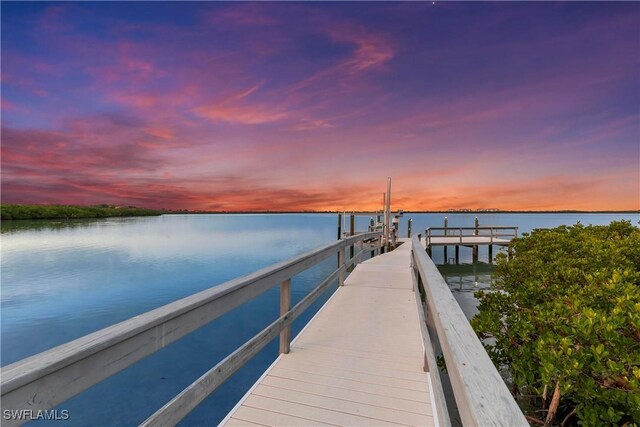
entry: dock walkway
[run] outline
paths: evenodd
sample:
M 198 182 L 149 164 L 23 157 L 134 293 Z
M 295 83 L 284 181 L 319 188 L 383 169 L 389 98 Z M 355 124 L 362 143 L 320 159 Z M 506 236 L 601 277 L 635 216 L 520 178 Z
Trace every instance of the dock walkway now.
M 316 315 L 291 344 L 290 353 L 281 355 L 220 424 L 229 426 L 274 425 L 344 425 L 357 426 L 410 425 L 429 426 L 438 424 L 432 407 L 430 374 L 423 369 L 425 353 L 411 271 L 411 242 L 406 242 L 391 252 L 378 256 L 359 264 Z

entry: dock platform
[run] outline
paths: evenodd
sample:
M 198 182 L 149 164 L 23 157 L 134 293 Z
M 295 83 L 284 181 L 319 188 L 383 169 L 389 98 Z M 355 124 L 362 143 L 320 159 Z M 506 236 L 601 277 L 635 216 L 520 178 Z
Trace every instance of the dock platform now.
M 291 344 L 290 352 L 279 357 L 230 413 L 221 424 L 229 426 L 274 425 L 330 425 L 371 426 L 402 425 L 429 426 L 438 425 L 432 406 L 432 391 L 430 374 L 424 371 L 424 348 L 411 270 L 411 243 L 406 241 L 395 250 L 358 264 L 341 286 Z
M 487 225 L 483 226 L 477 225 L 473 227 L 448 227 L 446 218 L 445 221 L 445 227 L 430 227 L 425 230 L 425 244 L 427 253 L 431 256 L 433 247 L 438 246 L 444 246 L 444 253 L 445 263 L 448 262 L 447 246 L 455 246 L 455 262 L 458 263 L 460 258 L 459 251 L 460 246 L 469 247 L 473 249 L 473 262 L 478 261 L 478 246 L 488 246 L 489 262 L 491 263 L 493 259 L 493 246 L 500 246 L 510 248 L 510 243 L 512 239 L 517 237 L 518 227 L 506 226 Z

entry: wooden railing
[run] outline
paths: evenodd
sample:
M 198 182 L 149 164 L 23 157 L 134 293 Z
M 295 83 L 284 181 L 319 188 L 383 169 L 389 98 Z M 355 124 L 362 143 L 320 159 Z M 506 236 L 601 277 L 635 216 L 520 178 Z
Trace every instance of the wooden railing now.
M 412 239 L 412 267 L 419 284 L 424 290 L 425 299 L 424 304 L 426 322 L 434 332 L 433 337 L 442 350 L 461 421 L 464 426 L 525 426 L 529 425 L 507 387 L 450 291 L 444 279 L 433 262 L 427 255 L 420 241 L 419 236 L 415 235 Z M 432 346 L 431 342 L 425 342 L 426 361 L 430 366 L 430 372 L 437 376 L 438 369 L 435 365 L 435 359 L 428 354 Z M 436 401 L 435 405 L 439 415 L 446 410 L 446 404 Z M 426 341 L 430 340 L 428 332 L 423 331 L 423 337 Z M 439 378 L 435 382 L 439 384 Z
M 280 317 L 207 372 L 145 421 L 144 426 L 176 424 L 229 377 L 276 337 L 280 334 L 280 351 L 285 354 L 289 351 L 291 323 L 336 279 L 342 286 L 348 268 L 361 260 L 367 242 L 378 251 L 381 243 L 381 232 L 358 234 L 321 247 L 291 259 L 275 264 L 243 277 L 232 280 L 72 341 L 2 368 L 0 389 L 3 410 L 45 410 L 53 407 L 159 350 L 279 284 L 281 295 Z M 338 253 L 339 267 L 294 307 L 290 307 L 290 292 L 291 278 L 330 257 Z M 344 252 L 356 244 L 360 250 L 347 262 Z M 4 420 L 3 425 L 20 425 L 27 420 Z
M 428 247 L 431 243 L 431 237 L 458 237 L 460 241 L 456 242 L 452 240 L 451 244 L 463 244 L 463 237 L 489 237 L 492 244 L 495 238 L 513 238 L 517 237 L 518 227 L 506 226 L 480 226 L 478 227 L 430 227 L 425 230 L 425 234 L 427 245 Z

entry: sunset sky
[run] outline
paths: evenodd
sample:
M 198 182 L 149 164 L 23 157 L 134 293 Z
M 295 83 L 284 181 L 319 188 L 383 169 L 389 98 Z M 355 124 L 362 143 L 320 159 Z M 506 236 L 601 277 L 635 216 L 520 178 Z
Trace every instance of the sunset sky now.
M 640 210 L 640 3 L 549 2 L 443 3 L 294 3 L 124 2 L 42 3 L 2 1 L 1 59 L 2 119 L 2 203 L 118 204 L 177 209 L 230 210 L 379 210 L 388 175 L 393 178 L 393 207 L 408 210 L 435 210 L 455 208 L 622 210 Z

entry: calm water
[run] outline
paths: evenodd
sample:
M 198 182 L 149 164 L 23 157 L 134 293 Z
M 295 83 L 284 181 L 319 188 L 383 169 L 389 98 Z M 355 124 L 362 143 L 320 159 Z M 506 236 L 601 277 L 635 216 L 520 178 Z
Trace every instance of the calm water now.
M 2 224 L 1 275 L 1 362 L 3 366 L 181 298 L 332 241 L 336 238 L 336 214 L 295 214 L 291 215 L 167 215 L 159 217 L 78 221 L 19 221 Z M 58 409 L 68 409 L 71 417 L 68 426 L 131 425 L 142 421 L 202 374 L 277 317 L 278 309 L 278 291 L 277 286 L 261 296 L 61 405 Z M 278 354 L 275 340 L 184 420 L 183 425 L 215 424 L 220 421 Z M 471 249 L 461 248 L 461 266 L 444 265 L 440 267 L 465 312 L 471 317 L 476 309 L 472 291 L 490 284 L 491 267 L 486 264 L 487 253 L 481 249 L 479 263 L 471 264 Z M 621 218 L 638 221 L 638 216 L 614 214 L 568 215 L 480 214 L 480 224 L 518 225 L 521 232 L 575 222 L 602 224 Z M 296 303 L 336 267 L 332 258 L 293 278 L 293 299 Z M 401 235 L 407 235 L 406 220 L 412 217 L 414 233 L 429 226 L 442 226 L 443 214 L 406 214 L 400 223 Z M 331 289 L 292 326 L 294 336 L 332 293 Z M 471 226 L 475 215 L 449 214 L 449 226 Z M 358 217 L 357 230 L 365 230 L 369 217 Z M 437 263 L 443 263 L 442 249 L 435 249 L 433 256 Z

